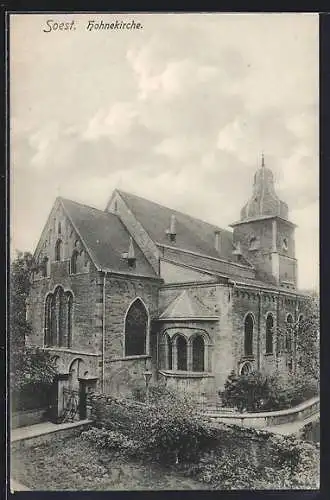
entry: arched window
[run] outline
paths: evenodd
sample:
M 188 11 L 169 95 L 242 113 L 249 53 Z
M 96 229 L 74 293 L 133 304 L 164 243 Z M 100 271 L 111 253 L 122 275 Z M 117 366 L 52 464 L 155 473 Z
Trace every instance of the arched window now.
M 71 257 L 70 270 L 71 274 L 76 274 L 77 272 L 77 265 L 78 251 L 76 250 L 74 250 Z
M 65 347 L 63 346 L 71 347 L 72 337 L 72 322 L 73 300 L 73 296 L 71 292 L 64 292 L 63 286 L 57 286 L 53 294 L 48 294 L 45 301 L 44 320 L 44 343 L 45 347 L 54 346 Z
M 57 336 L 57 323 L 56 308 L 55 295 L 53 294 L 51 298 L 51 303 L 50 324 L 50 346 L 56 346 L 58 341 Z
M 55 300 L 55 304 L 56 326 L 58 343 L 59 347 L 63 347 L 64 343 L 66 324 L 65 317 L 65 306 L 66 306 L 65 302 L 64 291 L 62 287 L 58 286 L 55 291 L 54 296 Z
M 177 369 L 180 370 L 187 371 L 187 342 L 185 338 L 181 335 L 180 334 L 177 338 Z
M 192 344 L 192 369 L 193 371 L 202 372 L 204 371 L 204 359 L 205 349 L 203 336 L 199 335 L 193 339 Z
M 125 326 L 125 356 L 141 355 L 146 354 L 147 331 L 148 327 L 148 315 L 145 307 L 140 299 L 137 299 L 130 307 L 126 315 Z
M 293 318 L 291 314 L 288 314 L 286 321 L 286 331 L 285 344 L 285 348 L 287 352 L 291 352 L 292 348 L 292 335 L 293 331 L 292 330 L 293 322 Z
M 44 320 L 44 346 L 47 347 L 51 345 L 51 318 L 52 298 L 52 294 L 48 294 L 45 301 Z
M 66 306 L 67 312 L 67 347 L 70 348 L 72 347 L 72 329 L 73 301 L 73 296 L 71 292 L 67 292 L 66 294 L 67 302 Z
M 248 314 L 245 319 L 244 326 L 244 355 L 247 356 L 251 356 L 253 353 L 253 333 L 254 323 L 253 318 L 251 314 Z
M 60 239 L 58 239 L 55 246 L 55 261 L 61 261 L 62 257 L 62 240 Z
M 172 370 L 173 368 L 172 348 L 172 342 L 169 336 L 167 334 L 166 336 L 166 341 L 167 359 L 167 364 L 166 368 L 169 370 Z
M 61 222 L 58 222 L 58 233 L 60 236 L 61 232 Z
M 273 330 L 274 322 L 272 314 L 268 314 L 266 321 L 266 353 L 269 354 L 273 353 Z
M 239 374 L 244 376 L 250 374 L 252 371 L 252 366 L 250 362 L 246 361 L 240 366 L 239 370 Z

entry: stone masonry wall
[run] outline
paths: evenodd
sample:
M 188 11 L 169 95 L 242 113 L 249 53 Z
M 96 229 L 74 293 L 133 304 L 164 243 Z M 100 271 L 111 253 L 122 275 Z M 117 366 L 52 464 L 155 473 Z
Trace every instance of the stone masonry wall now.
M 146 368 L 152 369 L 155 378 L 156 366 L 155 350 L 152 348 L 153 324 L 153 320 L 158 316 L 158 296 L 159 282 L 154 280 L 111 275 L 106 278 L 105 301 L 105 365 L 104 370 L 106 390 L 120 392 L 130 392 L 134 387 L 144 385 L 143 373 Z M 125 316 L 130 306 L 136 298 L 140 298 L 145 305 L 149 315 L 149 329 L 150 333 L 146 356 L 125 357 L 124 344 Z

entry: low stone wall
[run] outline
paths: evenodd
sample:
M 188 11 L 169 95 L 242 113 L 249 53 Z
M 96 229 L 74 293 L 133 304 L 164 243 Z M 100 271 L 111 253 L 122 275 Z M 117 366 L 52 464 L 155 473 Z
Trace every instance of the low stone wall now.
M 24 436 L 20 438 L 13 440 L 12 438 L 11 447 L 11 451 L 16 451 L 23 447 L 27 447 L 36 446 L 47 443 L 51 442 L 62 441 L 65 439 L 78 435 L 84 430 L 90 426 L 92 422 L 89 420 L 85 420 L 83 421 L 64 424 L 55 424 L 47 431 L 37 434 L 37 433 Z
M 11 428 L 13 429 L 21 427 L 28 426 L 36 424 L 43 422 L 47 420 L 47 413 L 50 409 L 47 407 L 36 409 L 28 410 L 12 413 L 11 418 Z
M 205 413 L 210 419 L 225 423 L 249 427 L 260 428 L 270 427 L 276 425 L 298 421 L 302 421 L 314 414 L 319 412 L 320 406 L 320 402 L 319 397 L 315 397 L 293 408 L 279 411 L 254 413 L 237 413 L 225 414 L 220 411 L 216 412 L 209 412 Z

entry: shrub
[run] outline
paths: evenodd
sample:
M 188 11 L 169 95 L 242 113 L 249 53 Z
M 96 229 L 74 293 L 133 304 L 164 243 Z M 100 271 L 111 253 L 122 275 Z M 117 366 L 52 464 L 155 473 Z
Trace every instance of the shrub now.
M 277 436 L 253 430 L 224 428 L 220 433 L 219 445 L 213 450 L 205 453 L 197 464 L 186 464 L 181 468 L 186 474 L 208 484 L 209 488 L 218 490 L 229 489 L 310 489 L 319 487 L 319 451 L 317 446 L 289 437 Z
M 43 407 L 49 405 L 49 397 L 50 391 L 56 371 L 55 363 L 51 354 L 37 347 L 21 347 L 12 352 L 10 363 L 11 395 L 12 411 L 24 410 Z
M 240 411 L 248 411 L 252 412 L 277 410 L 286 409 L 295 406 L 312 397 L 318 394 L 318 386 L 315 380 L 296 375 L 285 379 L 277 375 L 267 377 L 258 372 L 254 372 L 247 375 L 237 375 L 232 371 L 225 384 L 224 391 L 220 393 L 222 400 L 224 406 L 231 406 L 235 407 Z
M 155 396 L 152 404 L 146 405 L 123 400 L 121 401 L 111 397 L 102 395 L 95 395 L 91 397 L 92 415 L 98 427 L 103 427 L 107 430 L 116 430 L 126 435 L 131 439 L 139 442 L 142 449 L 152 454 L 161 460 L 177 461 L 197 457 L 201 451 L 209 446 L 214 440 L 214 432 L 203 420 L 188 397 L 180 397 L 173 392 L 155 388 Z
M 119 450 L 127 454 L 132 455 L 136 453 L 139 448 L 139 443 L 129 438 L 123 434 L 119 432 L 106 430 L 93 427 L 90 429 L 81 433 L 82 440 L 92 442 L 97 448 L 102 449 L 115 450 Z
M 215 435 L 215 431 L 204 422 L 201 417 L 195 410 L 194 406 L 188 401 L 178 398 L 176 402 L 172 400 L 170 406 L 165 399 L 158 402 L 157 406 L 154 406 L 147 419 L 143 431 L 143 437 L 146 449 L 157 455 L 160 460 L 174 460 L 177 462 L 184 460 L 193 460 L 198 459 L 200 453 L 214 444 Z
M 269 379 L 260 373 L 256 372 L 245 375 L 236 375 L 234 371 L 230 373 L 230 374 L 225 384 L 224 392 L 220 393 L 222 400 L 224 406 L 231 406 L 236 407 L 240 412 L 245 410 L 251 412 L 263 410 L 267 407 L 267 403 L 270 397 L 272 390 L 270 384 Z

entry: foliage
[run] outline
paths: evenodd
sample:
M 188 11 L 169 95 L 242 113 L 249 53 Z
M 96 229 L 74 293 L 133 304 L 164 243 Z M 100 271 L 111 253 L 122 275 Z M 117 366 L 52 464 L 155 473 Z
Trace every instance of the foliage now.
M 27 346 L 18 350 L 12 354 L 11 362 L 10 366 L 11 370 L 11 388 L 20 389 L 29 384 L 34 385 L 41 383 L 49 386 L 53 381 L 56 371 L 55 361 L 53 355 L 49 352 L 37 347 Z
M 11 264 L 10 273 L 10 375 L 12 407 L 14 411 L 19 410 L 36 408 L 46 406 L 48 402 L 50 384 L 52 384 L 56 370 L 54 362 L 51 354 L 39 348 L 26 346 L 26 338 L 31 331 L 31 327 L 27 321 L 26 316 L 26 305 L 30 289 L 30 275 L 34 268 L 33 256 L 28 252 L 18 252 L 16 257 Z
M 135 455 L 139 448 L 139 443 L 129 438 L 125 435 L 119 432 L 115 431 L 111 431 L 104 429 L 100 429 L 94 427 L 86 431 L 82 432 L 81 437 L 83 440 L 91 442 L 99 449 L 118 450 L 129 455 Z
M 285 489 L 289 488 L 304 489 L 319 488 L 319 451 L 317 447 L 290 437 L 268 435 L 266 440 L 260 436 L 256 442 L 257 432 L 252 432 L 249 439 L 243 439 L 242 429 L 232 436 L 232 447 L 219 447 L 205 454 L 197 464 L 185 464 L 183 469 L 188 476 L 195 477 L 202 482 L 207 484 L 209 488 L 218 490 L 229 489 Z M 258 446 L 253 453 L 253 447 Z
M 30 330 L 30 326 L 26 320 L 26 302 L 30 288 L 30 275 L 33 268 L 33 258 L 30 252 L 18 252 L 15 260 L 11 263 L 10 270 L 10 342 L 11 352 L 16 350 L 16 349 L 24 346 L 26 336 Z
M 285 338 L 288 332 L 291 336 L 291 338 L 296 347 L 297 369 L 301 376 L 309 378 L 310 380 L 319 381 L 320 368 L 319 349 L 320 327 L 320 310 L 318 296 L 315 296 L 305 301 L 303 319 L 299 320 L 299 316 L 290 326 L 289 331 L 287 326 L 277 328 L 278 345 L 283 347 L 285 344 Z
M 302 431 L 302 435 L 301 436 L 303 440 L 310 441 L 318 443 L 320 442 L 320 420 L 318 419 L 317 421 L 311 422 L 305 425 Z
M 165 403 L 176 402 L 180 396 L 177 391 L 161 384 L 151 384 L 148 389 L 148 402 L 151 404 L 158 404 L 162 401 L 167 402 Z M 145 387 L 135 387 L 132 391 L 132 395 L 134 400 L 146 403 L 147 399 L 147 392 Z M 192 403 L 192 399 L 186 394 L 182 394 L 182 396 L 186 402 Z
M 240 411 L 248 411 L 253 412 L 268 409 L 268 402 L 272 393 L 271 382 L 267 377 L 258 372 L 254 372 L 246 375 L 236 375 L 233 370 L 229 375 L 225 383 L 224 391 L 221 394 L 222 401 L 224 406 L 236 407 Z
M 92 415 L 97 425 L 111 431 L 117 430 L 140 443 L 140 449 L 153 454 L 162 460 L 178 461 L 183 459 L 188 460 L 198 456 L 200 452 L 211 444 L 214 438 L 214 432 L 203 420 L 196 410 L 194 405 L 188 397 L 180 397 L 172 391 L 156 387 L 151 391 L 152 403 L 147 405 L 126 401 L 120 401 L 110 397 L 102 396 L 92 396 Z
M 56 372 L 56 368 L 53 356 L 48 352 L 36 347 L 23 347 L 13 352 L 10 361 L 10 374 L 12 407 L 14 411 L 38 408 L 48 406 L 49 402 L 50 388 L 53 382 Z
M 237 375 L 232 371 L 225 383 L 224 391 L 220 393 L 223 406 L 235 407 L 240 411 L 256 412 L 286 409 L 297 405 L 318 394 L 318 385 L 316 381 L 299 375 L 284 378 L 276 374 L 271 376 L 266 376 L 258 372 L 253 372 L 246 375 Z

